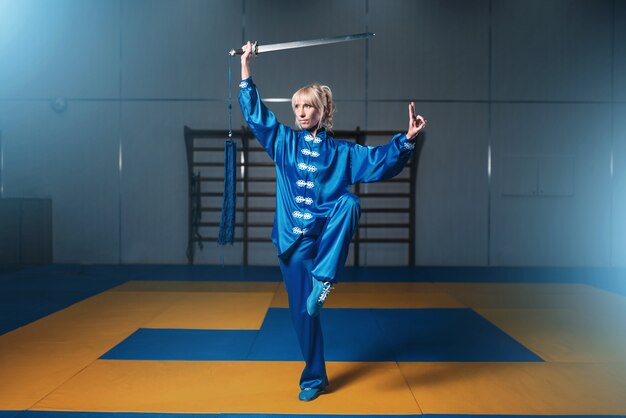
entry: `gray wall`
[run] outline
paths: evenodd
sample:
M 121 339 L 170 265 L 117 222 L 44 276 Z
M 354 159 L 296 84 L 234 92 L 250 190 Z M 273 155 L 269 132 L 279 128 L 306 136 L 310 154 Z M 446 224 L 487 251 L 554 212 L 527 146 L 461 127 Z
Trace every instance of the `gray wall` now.
M 302 85 L 316 80 L 332 86 L 338 107 L 336 129 L 406 129 L 406 102 L 413 99 L 429 123 L 419 162 L 417 192 L 417 258 L 419 265 L 626 266 L 626 0 L 324 0 L 310 2 L 245 0 L 0 0 L 0 190 L 2 197 L 43 197 L 52 199 L 54 261 L 60 263 L 186 263 L 187 182 L 182 127 L 227 128 L 227 51 L 247 38 L 267 43 L 372 31 L 377 37 L 372 41 L 262 55 L 254 61 L 254 76 L 264 98 L 287 98 Z M 404 248 L 382 244 L 368 246 L 361 257 L 365 265 L 405 263 Z M 197 255 L 198 263 L 240 263 L 240 246 L 222 249 L 210 244 Z M 272 244 L 253 244 L 250 260 L 256 264 L 276 264 Z M 288 103 L 271 103 L 271 107 L 285 124 L 293 121 Z M 50 103 L 58 96 L 67 100 L 67 110 L 57 114 Z M 241 116 L 235 107 L 234 126 L 241 126 Z M 235 80 L 239 72 L 235 59 Z

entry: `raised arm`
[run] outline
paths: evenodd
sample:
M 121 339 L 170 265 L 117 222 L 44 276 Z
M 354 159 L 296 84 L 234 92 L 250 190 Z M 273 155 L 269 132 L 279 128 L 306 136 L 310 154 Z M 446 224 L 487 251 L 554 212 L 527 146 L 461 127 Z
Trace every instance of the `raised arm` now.
M 245 51 L 241 57 L 241 76 L 242 80 L 240 84 L 239 102 L 244 119 L 259 142 L 273 160 L 276 153 L 276 148 L 284 136 L 282 131 L 287 129 L 284 125 L 280 124 L 273 113 L 264 104 L 260 98 L 258 91 L 251 78 L 251 67 L 250 62 L 253 56 L 252 51 L 252 44 L 249 42 L 241 48 Z
M 405 134 L 396 134 L 388 144 L 381 146 L 372 147 L 355 144 L 350 148 L 350 180 L 351 184 L 373 182 L 394 177 L 401 172 L 411 155 L 414 147 L 411 141 L 408 141 Z
M 398 134 L 393 137 L 389 144 L 383 146 L 373 147 L 368 147 L 357 145 L 352 146 L 350 153 L 350 180 L 352 184 L 360 182 L 373 182 L 394 177 L 401 172 L 410 157 L 415 145 L 413 141 L 426 125 L 426 120 L 421 116 L 415 114 L 415 106 L 412 101 L 409 105 L 409 126 L 406 134 Z

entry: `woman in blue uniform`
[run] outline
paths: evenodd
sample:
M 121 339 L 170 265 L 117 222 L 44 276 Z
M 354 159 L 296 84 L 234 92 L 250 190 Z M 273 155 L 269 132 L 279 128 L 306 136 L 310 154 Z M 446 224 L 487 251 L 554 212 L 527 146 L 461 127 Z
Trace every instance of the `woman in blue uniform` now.
M 345 141 L 336 140 L 329 135 L 335 109 L 330 88 L 317 84 L 304 87 L 293 94 L 292 103 L 298 131 L 278 122 L 275 116 L 263 103 L 251 77 L 250 62 L 253 56 L 251 42 L 243 46 L 244 53 L 241 57 L 241 78 L 239 100 L 244 119 L 260 143 L 275 163 L 276 175 L 276 211 L 272 236 L 272 240 L 278 250 L 279 263 L 288 295 L 291 316 L 306 365 L 300 379 L 300 400 L 307 401 L 315 399 L 328 385 L 323 349 L 323 343 L 319 312 L 335 282 L 338 270 L 345 264 L 350 242 L 357 228 L 360 215 L 359 198 L 349 192 L 350 185 L 360 182 L 372 182 L 393 177 L 401 171 L 410 157 L 414 146 L 413 140 L 424 127 L 426 122 L 422 116 L 415 115 L 413 102 L 409 104 L 409 127 L 406 134 L 396 134 L 386 146 L 368 147 Z

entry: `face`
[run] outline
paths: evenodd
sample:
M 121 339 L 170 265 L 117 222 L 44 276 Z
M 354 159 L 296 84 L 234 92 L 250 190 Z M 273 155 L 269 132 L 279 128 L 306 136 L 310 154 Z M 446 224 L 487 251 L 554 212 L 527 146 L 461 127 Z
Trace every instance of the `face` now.
M 309 130 L 317 128 L 321 118 L 321 111 L 310 104 L 298 99 L 293 104 L 293 110 L 297 120 L 300 125 L 302 129 L 306 129 Z

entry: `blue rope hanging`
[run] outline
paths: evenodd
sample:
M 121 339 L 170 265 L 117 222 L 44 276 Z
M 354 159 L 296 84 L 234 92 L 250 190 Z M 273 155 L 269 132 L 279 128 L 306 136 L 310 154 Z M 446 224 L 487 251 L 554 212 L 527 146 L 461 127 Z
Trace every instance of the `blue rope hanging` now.
M 232 62 L 231 57 L 228 57 L 228 84 L 229 100 L 228 104 L 229 110 L 229 138 L 225 141 L 224 148 L 224 189 L 221 216 L 217 241 L 219 245 L 233 245 L 234 241 L 236 210 L 236 163 L 237 149 L 236 144 L 232 139 L 232 94 L 231 90 L 232 80 Z
M 229 139 L 225 142 L 224 149 L 224 188 L 221 217 L 218 236 L 218 245 L 234 244 L 234 237 L 236 206 L 236 192 L 235 188 L 236 182 L 236 159 L 237 151 L 235 142 Z

